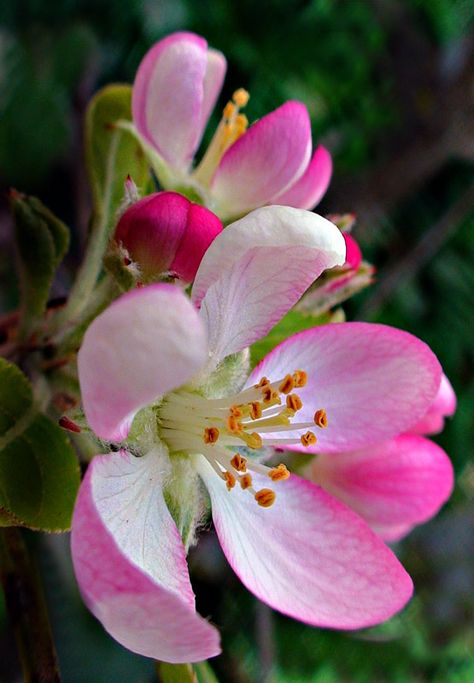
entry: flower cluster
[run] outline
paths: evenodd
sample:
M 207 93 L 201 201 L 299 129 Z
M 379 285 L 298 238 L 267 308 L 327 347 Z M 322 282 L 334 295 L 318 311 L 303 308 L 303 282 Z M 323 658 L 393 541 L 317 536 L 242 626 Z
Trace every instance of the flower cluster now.
M 137 653 L 169 662 L 196 662 L 220 653 L 218 630 L 197 614 L 185 556 L 210 501 L 215 530 L 230 565 L 248 589 L 273 608 L 313 626 L 354 629 L 381 623 L 403 607 L 412 594 L 412 581 L 384 540 L 395 540 L 435 513 L 452 491 L 452 467 L 444 451 L 422 435 L 436 432 L 455 408 L 455 396 L 435 356 L 423 342 L 405 332 L 379 324 L 349 323 L 319 325 L 288 337 L 251 370 L 249 352 L 329 268 L 340 278 L 355 275 L 362 261 L 358 245 L 330 221 L 306 210 L 317 202 L 330 180 L 330 157 L 322 147 L 312 156 L 308 114 L 301 103 L 287 103 L 249 128 L 241 111 L 249 96 L 237 90 L 200 164 L 193 170 L 191 163 L 224 77 L 226 59 L 197 36 L 179 32 L 152 47 L 139 68 L 133 91 L 133 119 L 163 186 L 194 191 L 224 219 L 247 214 L 224 229 L 216 215 L 173 190 L 150 195 L 133 204 L 121 217 L 114 237 L 151 283 L 122 295 L 90 324 L 77 357 L 84 415 L 107 452 L 92 459 L 82 484 L 72 520 L 72 553 L 76 575 L 86 604 L 116 640 Z M 287 467 L 301 452 L 317 456 L 301 477 Z M 168 281 L 170 275 L 192 284 L 191 292 Z

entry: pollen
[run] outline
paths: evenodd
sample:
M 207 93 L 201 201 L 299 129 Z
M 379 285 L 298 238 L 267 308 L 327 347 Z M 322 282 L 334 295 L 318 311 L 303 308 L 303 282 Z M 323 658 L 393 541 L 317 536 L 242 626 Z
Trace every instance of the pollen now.
M 234 92 L 232 97 L 233 101 L 237 107 L 242 108 L 246 106 L 249 100 L 250 96 L 248 92 L 243 88 L 239 88 Z
M 302 435 L 300 439 L 303 446 L 308 447 L 306 446 L 314 445 L 317 441 L 317 439 L 314 433 L 310 431 L 307 431 L 306 433 Z
M 249 413 L 251 418 L 254 420 L 259 419 L 262 415 L 262 407 L 260 403 L 261 402 L 255 401 L 257 402 L 252 402 L 250 405 L 250 409 Z
M 260 506 L 266 508 L 270 507 L 274 504 L 276 496 L 275 492 L 270 489 L 264 488 L 255 493 L 255 499 Z
M 315 412 L 314 419 L 315 424 L 320 428 L 326 428 L 328 425 L 328 421 L 326 412 L 324 409 L 320 409 Z
M 300 397 L 296 394 L 289 394 L 286 398 L 286 404 L 288 408 L 289 409 L 295 412 L 299 410 L 303 407 L 303 403 Z
M 273 482 L 274 482 L 287 480 L 290 476 L 290 473 L 286 466 L 282 463 L 275 468 L 271 469 L 268 475 Z
M 236 479 L 234 475 L 230 472 L 226 470 L 223 474 L 224 480 L 225 478 L 227 488 L 228 490 L 229 491 L 234 488 L 236 483 Z
M 209 428 L 205 428 L 204 431 L 203 439 L 205 444 L 212 444 L 216 443 L 219 437 L 219 429 L 215 427 L 211 427 Z
M 293 375 L 287 374 L 283 381 L 280 385 L 279 388 L 279 392 L 286 394 L 290 394 L 294 387 L 294 380 L 292 376 Z
M 242 489 L 242 490 L 246 490 L 252 486 L 252 478 L 250 474 L 244 474 L 239 480 L 240 485 Z
M 304 387 L 307 383 L 307 374 L 305 371 L 301 370 L 296 370 L 293 374 L 294 385 L 296 388 L 300 388 Z
M 269 386 L 263 388 L 262 394 L 263 402 L 265 405 L 271 404 L 273 405 L 277 404 L 281 404 L 281 400 L 278 393 Z
M 240 421 L 233 415 L 230 415 L 227 419 L 226 425 L 230 433 L 235 434 L 240 434 L 242 431 L 242 425 Z
M 238 453 L 236 453 L 231 460 L 230 463 L 235 470 L 239 472 L 246 472 L 247 459 L 242 456 Z
M 233 102 L 228 102 L 225 106 L 223 110 L 223 115 L 225 119 L 230 119 L 236 112 L 236 106 Z
M 239 418 L 243 416 L 243 411 L 241 407 L 237 405 L 233 405 L 230 409 L 230 414 L 232 417 Z
M 259 389 L 263 387 L 265 387 L 270 384 L 270 380 L 266 377 L 262 377 L 258 383 L 259 384 L 254 385 L 254 388 Z

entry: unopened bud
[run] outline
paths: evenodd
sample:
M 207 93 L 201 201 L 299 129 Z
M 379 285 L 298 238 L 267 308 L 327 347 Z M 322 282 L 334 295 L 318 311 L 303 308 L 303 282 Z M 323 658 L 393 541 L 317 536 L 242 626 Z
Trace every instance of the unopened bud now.
M 131 258 L 139 266 L 143 281 L 156 280 L 162 273 L 171 272 L 187 283 L 192 282 L 204 254 L 211 243 L 222 230 L 222 224 L 216 215 L 204 207 L 194 203 L 178 193 L 166 191 L 148 195 L 128 208 L 120 219 L 116 229 L 115 238 L 127 251 Z

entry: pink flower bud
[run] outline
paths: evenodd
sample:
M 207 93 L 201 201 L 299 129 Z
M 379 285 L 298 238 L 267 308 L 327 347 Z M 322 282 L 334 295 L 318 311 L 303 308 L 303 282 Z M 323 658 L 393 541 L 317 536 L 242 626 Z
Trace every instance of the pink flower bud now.
M 204 207 L 193 203 L 180 194 L 166 191 L 152 194 L 143 198 L 128 208 L 120 219 L 116 229 L 115 238 L 128 252 L 130 256 L 138 265 L 145 280 L 154 279 L 162 272 L 172 272 L 186 282 L 192 282 L 204 254 L 213 240 L 222 231 L 222 223 L 213 213 Z

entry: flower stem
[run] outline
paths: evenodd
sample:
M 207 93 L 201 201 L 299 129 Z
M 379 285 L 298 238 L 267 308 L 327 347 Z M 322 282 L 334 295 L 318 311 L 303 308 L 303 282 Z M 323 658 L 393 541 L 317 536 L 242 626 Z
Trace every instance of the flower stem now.
M 38 573 L 24 543 L 21 531 L 17 528 L 9 527 L 0 530 L 0 578 L 4 591 L 6 607 L 17 644 L 25 683 L 60 683 L 61 679 L 44 598 Z

